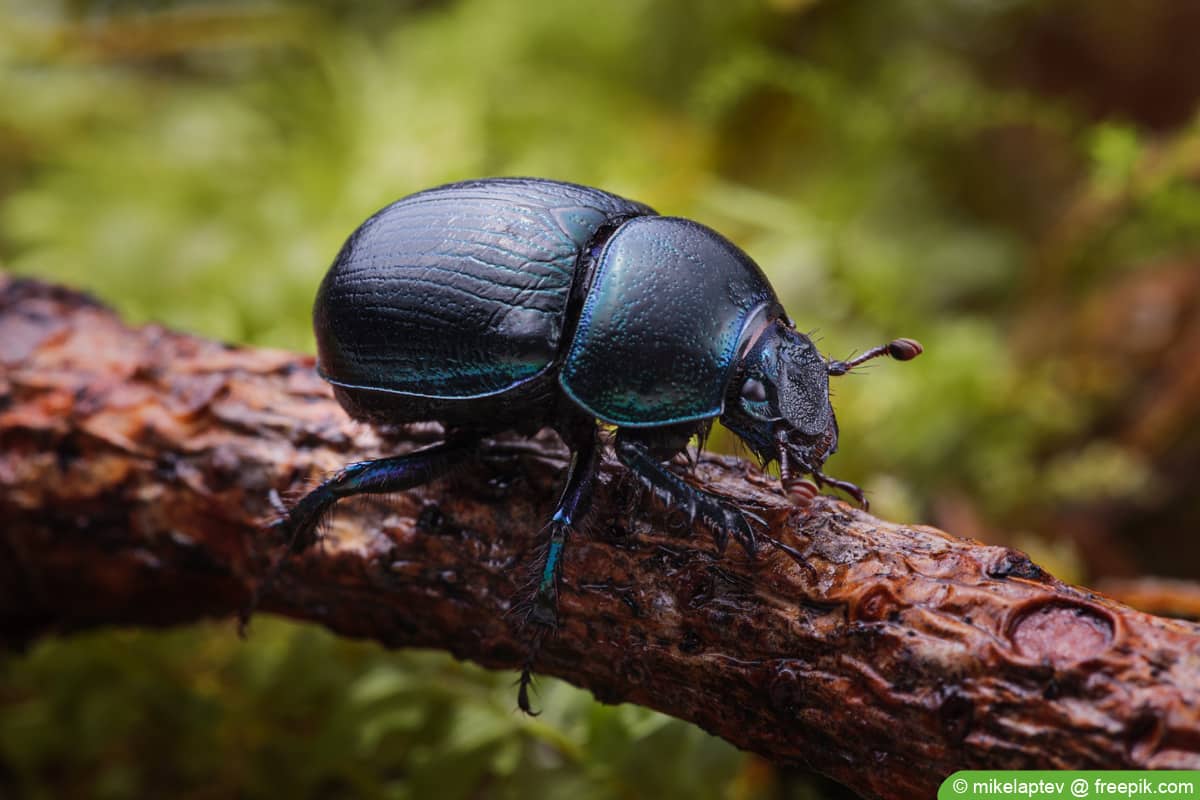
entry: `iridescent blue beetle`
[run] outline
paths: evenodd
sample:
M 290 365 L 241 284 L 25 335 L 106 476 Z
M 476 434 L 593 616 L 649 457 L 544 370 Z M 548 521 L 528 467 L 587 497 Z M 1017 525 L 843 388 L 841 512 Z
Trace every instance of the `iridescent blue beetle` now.
M 756 547 L 751 515 L 689 485 L 666 464 L 718 418 L 765 462 L 778 461 L 785 486 L 804 473 L 864 500 L 859 488 L 821 474 L 822 464 L 837 448 L 838 429 L 829 398 L 829 379 L 878 354 L 906 360 L 921 352 L 913 340 L 898 340 L 848 361 L 828 361 L 789 319 L 759 266 L 719 233 L 687 219 L 660 216 L 643 204 L 585 186 L 539 179 L 484 179 L 442 186 L 401 199 L 372 216 L 348 238 L 320 287 L 313 313 L 321 373 L 351 417 L 384 425 L 433 420 L 445 425 L 445 442 L 411 454 L 347 466 L 300 500 L 281 521 L 296 551 L 312 544 L 319 519 L 339 497 L 404 490 L 438 477 L 475 454 L 482 437 L 505 430 L 555 429 L 573 452 L 563 491 L 548 528 L 548 541 L 528 620 L 546 631 L 557 623 L 557 586 L 564 542 L 588 508 L 599 460 L 598 422 L 615 426 L 615 454 L 647 487 L 711 527 L 721 548 L 731 533 L 750 555 Z M 528 711 L 528 667 L 521 680 L 520 706 Z

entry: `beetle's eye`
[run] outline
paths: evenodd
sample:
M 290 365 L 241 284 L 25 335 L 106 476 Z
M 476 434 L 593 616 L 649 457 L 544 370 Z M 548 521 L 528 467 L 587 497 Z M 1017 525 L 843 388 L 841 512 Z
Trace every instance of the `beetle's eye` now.
M 767 398 L 765 385 L 761 381 L 751 378 L 744 382 L 741 389 L 741 396 L 745 399 L 754 402 L 765 402 Z

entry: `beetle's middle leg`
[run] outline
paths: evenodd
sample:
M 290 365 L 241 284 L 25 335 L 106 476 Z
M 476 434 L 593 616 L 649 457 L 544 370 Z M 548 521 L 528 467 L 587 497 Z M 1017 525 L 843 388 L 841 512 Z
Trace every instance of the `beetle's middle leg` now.
M 532 714 L 528 694 L 532 678 L 532 663 L 543 638 L 558 627 L 558 587 L 561 570 L 563 552 L 568 534 L 588 511 L 593 493 L 599 460 L 599 446 L 594 425 L 575 443 L 566 483 L 549 525 L 550 534 L 537 576 L 537 585 L 525 620 L 535 625 L 530 653 L 522 670 L 517 702 L 522 711 Z

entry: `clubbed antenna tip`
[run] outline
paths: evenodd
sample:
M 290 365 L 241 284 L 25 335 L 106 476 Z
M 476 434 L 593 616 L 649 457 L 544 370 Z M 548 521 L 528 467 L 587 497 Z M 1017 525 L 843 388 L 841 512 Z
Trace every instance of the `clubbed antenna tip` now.
M 909 338 L 899 338 L 892 341 L 886 346 L 888 355 L 894 359 L 900 361 L 908 361 L 920 355 L 923 351 L 923 347 L 917 340 Z

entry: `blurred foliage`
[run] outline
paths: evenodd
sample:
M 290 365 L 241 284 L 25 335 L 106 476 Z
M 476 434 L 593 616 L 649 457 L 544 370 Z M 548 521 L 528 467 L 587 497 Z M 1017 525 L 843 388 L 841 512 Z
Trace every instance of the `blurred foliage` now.
M 569 796 L 583 798 L 662 796 L 718 797 L 722 785 L 737 777 L 740 757 L 732 748 L 698 730 L 636 706 L 604 706 L 587 701 L 584 693 L 561 683 L 547 684 L 540 694 L 546 710 L 537 719 L 514 713 L 512 676 L 492 674 L 433 653 L 386 654 L 371 644 L 340 641 L 322 629 L 260 619 L 247 646 L 222 625 L 161 633 L 107 632 L 40 644 L 24 658 L 3 667 L 0 786 L 30 797 L 306 797 L 437 798 Z
M 1068 580 L 1152 570 L 1198 577 L 1200 508 L 1188 481 L 1200 464 L 1198 235 L 1200 231 L 1200 74 L 1190 67 L 1200 7 L 1168 0 L 895 0 L 617 0 L 598 6 L 579 0 L 407 0 L 395 3 L 0 0 L 0 261 L 4 268 L 84 286 L 135 320 L 151 319 L 225 339 L 311 350 L 308 310 L 316 283 L 344 238 L 368 213 L 406 193 L 458 178 L 504 174 L 538 175 L 597 185 L 707 223 L 737 240 L 766 268 L 794 318 L 839 357 L 901 334 L 922 339 L 927 353 L 911 365 L 878 364 L 834 385 L 844 447 L 829 471 L 870 488 L 876 511 L 1026 548 Z M 245 644 L 226 625 L 162 634 L 113 632 L 45 643 L 0 665 L 0 791 L 30 796 L 488 796 L 707 797 L 808 796 L 808 788 L 680 724 L 634 708 L 603 708 L 563 684 L 543 682 L 544 718 L 515 716 L 510 680 L 430 655 L 399 654 L 264 620 Z

